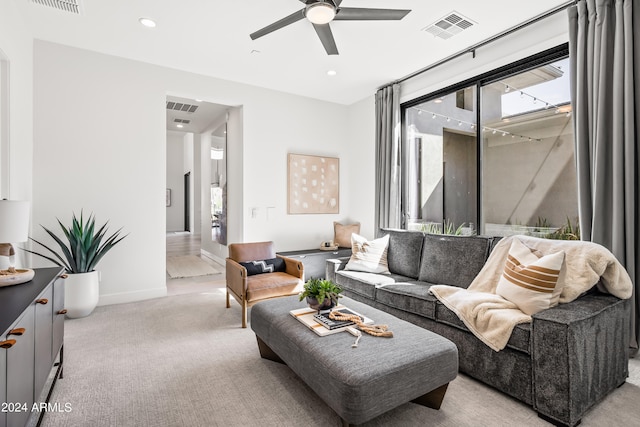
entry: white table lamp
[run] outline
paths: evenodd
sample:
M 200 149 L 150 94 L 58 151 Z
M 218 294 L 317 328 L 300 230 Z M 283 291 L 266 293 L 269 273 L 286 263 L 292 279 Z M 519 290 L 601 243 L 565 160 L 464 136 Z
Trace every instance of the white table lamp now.
M 33 270 L 27 269 L 16 269 L 14 265 L 15 257 L 15 251 L 11 243 L 20 242 L 24 242 L 28 240 L 29 225 L 29 212 L 30 206 L 29 202 L 24 201 L 0 200 L 0 243 L 0 256 L 5 256 L 9 257 L 9 268 L 6 270 L 0 270 L 0 286 L 8 286 L 28 282 L 35 276 Z

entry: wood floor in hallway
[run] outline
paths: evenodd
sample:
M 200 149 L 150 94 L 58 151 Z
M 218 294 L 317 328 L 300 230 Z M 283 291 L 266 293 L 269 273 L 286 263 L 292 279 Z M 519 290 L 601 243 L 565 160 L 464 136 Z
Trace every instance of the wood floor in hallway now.
M 224 272 L 220 274 L 185 278 L 173 279 L 166 274 L 167 295 L 175 295 L 192 293 L 225 292 L 225 283 L 224 266 L 201 254 L 200 249 L 200 237 L 190 233 L 180 232 L 168 232 L 166 235 L 166 247 L 167 257 L 172 256 L 194 255 L 198 256 L 206 262 L 214 266 L 219 270 Z

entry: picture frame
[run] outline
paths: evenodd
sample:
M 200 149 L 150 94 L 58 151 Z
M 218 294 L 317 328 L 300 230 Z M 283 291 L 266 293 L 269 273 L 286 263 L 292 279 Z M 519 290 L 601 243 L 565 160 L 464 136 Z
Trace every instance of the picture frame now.
M 339 158 L 333 157 L 288 153 L 288 214 L 339 214 L 339 183 Z

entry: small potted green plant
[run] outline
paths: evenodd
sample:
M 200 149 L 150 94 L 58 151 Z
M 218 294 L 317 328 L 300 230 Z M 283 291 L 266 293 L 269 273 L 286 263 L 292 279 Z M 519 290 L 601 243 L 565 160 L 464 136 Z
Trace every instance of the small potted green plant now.
M 339 294 L 343 291 L 341 287 L 330 280 L 311 278 L 304 284 L 303 291 L 299 295 L 299 300 L 301 301 L 306 297 L 309 307 L 318 311 L 330 309 L 337 305 L 339 298 L 343 296 Z

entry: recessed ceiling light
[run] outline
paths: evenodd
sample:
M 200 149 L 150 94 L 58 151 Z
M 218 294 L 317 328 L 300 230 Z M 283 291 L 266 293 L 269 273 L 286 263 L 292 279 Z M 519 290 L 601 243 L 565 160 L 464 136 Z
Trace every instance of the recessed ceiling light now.
M 149 18 L 141 17 L 140 19 L 139 17 L 139 22 L 144 26 L 151 28 L 157 27 L 156 26 L 156 22 L 153 20 Z
M 195 99 L 196 102 L 202 102 L 202 99 Z
M 333 76 L 337 75 L 337 72 L 334 70 L 328 70 L 327 73 L 328 76 Z
M 183 128 L 183 125 L 181 124 L 177 124 L 176 127 L 179 128 Z

